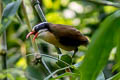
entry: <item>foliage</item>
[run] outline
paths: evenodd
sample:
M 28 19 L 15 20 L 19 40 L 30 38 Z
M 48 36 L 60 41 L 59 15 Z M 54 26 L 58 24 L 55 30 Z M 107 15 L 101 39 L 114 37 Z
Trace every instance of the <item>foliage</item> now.
M 3 12 L 1 24 L 3 25 L 0 27 L 0 36 L 3 32 L 8 26 L 11 22 L 12 19 L 19 7 L 21 2 L 21 0 L 17 0 L 19 1 L 9 3 L 6 7 Z
M 114 37 L 116 32 L 119 32 L 120 28 L 119 30 L 120 26 L 119 22 L 120 20 L 120 11 L 118 11 L 116 12 L 110 16 L 108 17 L 101 23 L 100 28 L 95 34 L 94 36 L 93 34 L 93 37 L 86 53 L 86 56 L 83 63 L 79 69 L 80 69 L 80 72 L 82 76 L 81 75 L 82 80 L 86 80 L 90 79 L 91 80 L 95 80 L 100 71 L 102 70 L 104 66 L 107 62 L 109 55 L 110 52 L 114 46 L 114 40 L 115 42 Z M 87 66 L 87 65 L 91 65 L 92 66 Z M 114 28 L 113 26 L 114 24 Z M 88 77 L 85 77 L 86 76 Z

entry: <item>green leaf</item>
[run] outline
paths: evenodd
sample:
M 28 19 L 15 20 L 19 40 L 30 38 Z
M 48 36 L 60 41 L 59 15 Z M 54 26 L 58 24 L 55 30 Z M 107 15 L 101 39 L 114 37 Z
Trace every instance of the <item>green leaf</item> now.
M 44 80 L 49 80 L 49 78 L 51 78 L 54 74 L 58 72 L 66 69 L 70 67 L 69 65 L 68 67 L 66 67 L 58 69 L 50 74 L 50 75 L 45 78 Z
M 116 37 L 115 35 L 116 39 L 115 37 L 117 49 L 116 55 L 116 59 L 115 57 L 117 63 L 117 65 L 116 63 L 113 69 L 114 70 L 120 70 L 120 35 L 119 37 L 120 28 L 118 28 L 116 33 Z M 106 80 L 119 80 L 120 78 L 120 72 L 110 78 Z
M 17 1 L 9 3 L 3 11 L 1 23 L 2 25 L 0 27 L 0 35 L 5 31 L 3 30 L 7 30 L 6 29 L 11 22 L 19 7 L 21 3 L 21 0 L 17 0 Z
M 97 31 L 93 36 L 90 44 L 88 47 L 88 50 L 87 50 L 85 58 L 82 65 L 79 68 L 79 72 L 81 75 L 81 80 L 96 80 L 96 78 L 101 71 L 103 69 L 107 62 L 109 55 L 109 54 L 111 50 L 114 46 L 114 40 L 115 32 L 116 32 L 119 27 L 120 29 L 120 10 L 118 11 L 113 14 L 109 16 L 101 23 L 100 27 Z
M 13 80 L 15 80 L 12 74 L 8 73 L 7 74 L 8 79 Z
M 0 74 L 0 80 L 5 78 L 7 76 L 1 73 Z
M 26 74 L 27 78 L 31 79 L 32 80 L 43 80 L 43 75 L 37 68 L 30 66 L 28 66 L 26 70 Z
M 16 80 L 29 80 L 24 77 L 16 77 Z
M 60 54 L 59 59 L 71 65 L 72 63 L 72 58 L 67 54 L 63 55 L 61 55 Z M 62 68 L 68 66 L 68 65 L 58 60 L 56 63 L 58 66 Z
M 119 80 L 120 78 L 120 72 L 115 75 L 107 79 L 108 80 Z
M 49 80 L 54 80 L 58 79 L 69 76 L 81 76 L 75 73 L 67 72 L 66 73 L 59 75 L 57 75 L 59 76 L 51 79 Z
M 12 74 L 8 73 L 7 74 L 5 73 L 1 74 L 0 72 L 0 80 L 5 79 L 3 78 L 8 77 L 8 79 L 13 80 L 15 80 Z
M 16 12 L 18 9 L 21 3 L 21 0 L 17 0 L 17 1 L 9 3 L 3 11 L 3 13 L 2 17 L 4 18 L 8 18 L 9 16 L 13 16 L 17 13 Z
M 5 4 L 7 4 L 13 1 L 11 0 L 3 0 L 4 5 Z
M 12 65 L 16 64 L 17 61 L 21 58 L 21 54 L 15 54 L 12 56 L 7 60 L 8 66 L 14 66 Z
M 116 70 L 120 71 L 120 38 L 119 34 L 120 32 L 120 28 L 116 29 L 119 31 L 116 31 L 116 36 L 115 37 L 117 49 L 115 59 L 117 63 L 117 64 L 114 65 L 113 70 L 113 71 Z

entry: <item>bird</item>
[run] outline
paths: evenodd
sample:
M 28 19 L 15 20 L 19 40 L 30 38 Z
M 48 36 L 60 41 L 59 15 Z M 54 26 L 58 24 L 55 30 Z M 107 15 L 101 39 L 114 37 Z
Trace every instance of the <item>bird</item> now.
M 47 22 L 43 22 L 41 23 L 40 23 L 36 25 L 32 28 L 32 31 L 27 34 L 26 38 L 28 39 L 30 35 L 34 35 L 33 40 L 36 40 L 34 39 L 39 38 L 49 43 L 54 45 L 55 46 L 67 51 L 74 51 L 73 55 L 72 56 L 73 58 L 78 50 L 78 47 L 82 45 L 85 46 L 89 43 L 88 38 L 85 36 L 78 30 L 72 26 L 70 25 L 59 24 L 55 24 Z

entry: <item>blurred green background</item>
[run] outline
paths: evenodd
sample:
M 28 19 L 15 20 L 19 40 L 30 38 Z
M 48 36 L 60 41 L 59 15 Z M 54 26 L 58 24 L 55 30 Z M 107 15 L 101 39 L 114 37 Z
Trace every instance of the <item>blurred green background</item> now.
M 30 39 L 26 39 L 26 35 L 29 33 L 25 16 L 22 5 L 20 5 L 17 11 L 14 16 L 10 17 L 9 16 L 8 22 L 10 19 L 10 22 L 6 30 L 7 50 L 7 70 L 3 70 L 2 65 L 3 64 L 2 55 L 0 58 L 0 80 L 4 78 L 6 76 L 4 72 L 7 72 L 7 77 L 11 80 L 42 80 L 47 76 L 50 74 L 47 71 L 41 64 L 35 65 L 32 61 L 34 58 L 34 56 L 25 56 L 29 54 L 34 54 L 34 50 L 31 43 Z M 86 0 L 39 0 L 42 9 L 48 22 L 49 22 L 57 24 L 62 24 L 71 25 L 81 31 L 84 35 L 88 37 L 88 38 L 91 43 L 91 38 L 95 33 L 95 31 L 99 30 L 100 25 L 105 19 L 106 18 L 111 15 L 119 9 L 118 7 L 111 6 L 98 3 L 90 2 Z M 115 74 L 119 72 L 114 65 L 116 65 L 115 56 L 116 51 L 116 47 L 113 47 L 110 53 L 110 55 L 108 61 L 104 67 L 103 71 L 105 78 L 104 76 L 105 79 L 109 78 Z M 29 0 L 23 0 L 26 8 L 28 19 L 29 17 L 30 25 L 33 26 L 41 22 L 39 16 L 35 10 L 33 4 L 34 3 Z M 57 58 L 58 56 L 57 52 L 54 46 L 45 42 L 40 39 L 36 40 L 41 53 L 53 56 Z M 83 46 L 80 46 L 78 51 L 73 61 L 74 64 L 79 65 L 84 58 L 86 54 L 87 53 L 85 53 L 88 48 Z M 47 65 L 52 72 L 60 68 L 56 63 L 56 60 L 51 59 L 47 57 L 43 57 Z M 3 10 L 4 9 L 5 9 L 7 5 L 13 2 L 15 2 L 15 0 L 0 0 L 0 18 L 1 18 Z M 71 57 L 72 52 L 61 50 L 63 54 L 69 54 Z M 0 50 L 2 50 L 3 44 L 2 46 L 2 41 L 3 37 L 1 35 L 0 40 Z M 109 1 L 119 3 L 119 0 L 107 0 Z M 56 74 L 57 75 L 61 74 L 66 72 L 65 71 L 61 71 Z M 61 78 L 61 80 L 68 80 L 66 76 L 65 78 Z M 8 13 L 7 11 L 6 15 L 10 13 L 9 8 L 8 9 Z M 80 80 L 78 79 L 80 78 L 76 79 L 74 80 Z M 93 80 L 95 79 L 91 79 L 89 80 Z M 103 79 L 99 79 L 97 80 L 101 80 Z M 107 45 L 110 46 L 112 45 Z M 87 65 L 90 66 L 92 65 Z

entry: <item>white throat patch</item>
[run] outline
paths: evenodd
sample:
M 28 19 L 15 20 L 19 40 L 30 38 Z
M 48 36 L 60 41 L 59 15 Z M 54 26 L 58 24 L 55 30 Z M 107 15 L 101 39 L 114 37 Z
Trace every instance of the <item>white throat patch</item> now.
M 47 29 L 42 29 L 38 31 L 39 34 L 43 32 L 45 32 L 49 30 Z
M 45 37 L 47 32 L 48 32 L 48 29 L 42 29 L 38 31 L 39 35 L 38 33 L 38 37 L 43 38 Z

